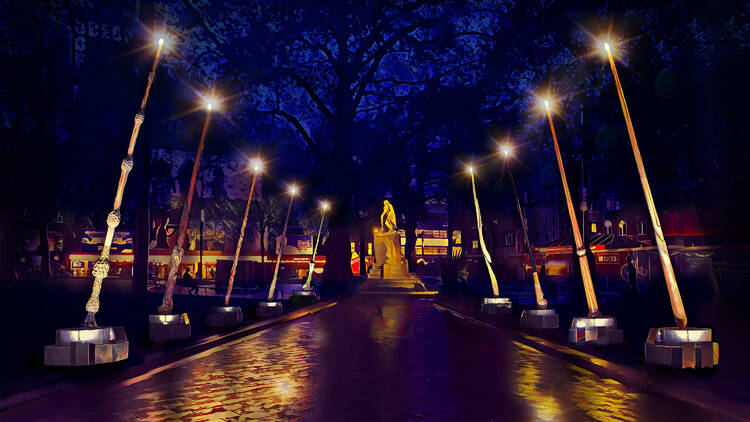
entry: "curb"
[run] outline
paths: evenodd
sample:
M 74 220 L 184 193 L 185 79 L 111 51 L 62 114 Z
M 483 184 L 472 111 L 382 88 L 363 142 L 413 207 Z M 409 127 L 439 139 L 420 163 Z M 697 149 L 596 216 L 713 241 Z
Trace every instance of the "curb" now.
M 674 382 L 654 380 L 650 375 L 641 370 L 623 366 L 569 347 L 523 332 L 499 327 L 473 318 L 447 306 L 433 302 L 433 307 L 439 311 L 472 324 L 498 332 L 509 337 L 521 345 L 532 348 L 551 357 L 595 373 L 600 376 L 612 379 L 626 385 L 688 403 L 713 411 L 733 420 L 743 420 L 750 421 L 750 405 L 741 401 L 728 399 L 705 389 L 689 388 Z
M 75 388 L 103 383 L 114 383 L 117 387 L 121 387 L 133 384 L 172 367 L 191 356 L 270 328 L 335 306 L 338 302 L 335 299 L 316 303 L 279 316 L 240 327 L 228 332 L 210 335 L 199 339 L 178 350 L 153 352 L 143 357 L 143 362 L 106 376 L 79 384 L 66 381 L 61 381 L 11 396 L 0 401 L 0 416 L 4 413 L 35 400 L 60 392 L 69 392 Z

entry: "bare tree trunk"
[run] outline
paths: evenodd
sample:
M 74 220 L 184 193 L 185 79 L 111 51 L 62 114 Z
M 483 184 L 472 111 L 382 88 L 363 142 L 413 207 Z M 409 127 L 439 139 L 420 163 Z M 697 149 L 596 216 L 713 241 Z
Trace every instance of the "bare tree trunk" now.
M 38 252 L 41 256 L 40 279 L 47 280 L 51 278 L 50 258 L 48 238 L 48 223 L 44 220 L 40 225 L 39 229 L 40 243 L 38 248 Z

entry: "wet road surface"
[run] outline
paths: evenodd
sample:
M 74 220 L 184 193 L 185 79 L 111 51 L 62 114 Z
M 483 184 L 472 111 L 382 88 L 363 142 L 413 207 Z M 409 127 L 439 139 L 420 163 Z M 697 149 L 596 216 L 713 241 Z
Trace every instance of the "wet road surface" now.
M 561 421 L 604 420 L 640 421 L 647 420 L 721 420 L 708 411 L 676 400 L 632 390 L 626 386 L 557 360 L 519 343 L 475 329 L 435 310 L 427 299 L 366 297 L 350 299 L 327 310 L 215 348 L 176 363 L 164 370 L 107 388 L 88 388 L 74 400 L 57 401 L 54 396 L 24 405 L 23 420 L 375 420 L 507 420 L 514 421 L 538 420 Z M 20 413 L 0 415 L 2 421 L 13 419 Z

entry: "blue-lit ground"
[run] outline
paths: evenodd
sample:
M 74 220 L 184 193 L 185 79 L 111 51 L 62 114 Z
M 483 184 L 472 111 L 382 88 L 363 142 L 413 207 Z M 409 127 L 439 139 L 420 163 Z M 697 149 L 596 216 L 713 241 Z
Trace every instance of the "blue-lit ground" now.
M 696 406 L 635 390 L 613 380 L 601 378 L 588 371 L 556 359 L 514 341 L 476 329 L 436 310 L 426 299 L 355 297 L 324 311 L 251 335 L 124 382 L 80 388 L 12 410 L 2 420 L 201 420 L 266 420 L 299 419 L 322 420 L 639 420 L 721 420 L 718 416 Z

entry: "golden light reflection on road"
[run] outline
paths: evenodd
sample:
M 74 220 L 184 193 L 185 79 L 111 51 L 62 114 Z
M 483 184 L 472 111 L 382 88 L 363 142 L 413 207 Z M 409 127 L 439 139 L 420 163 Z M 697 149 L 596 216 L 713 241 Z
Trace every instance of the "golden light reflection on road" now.
M 592 372 L 574 365 L 556 361 L 533 348 L 514 341 L 517 350 L 515 359 L 518 389 L 518 395 L 525 399 L 534 411 L 537 420 L 550 421 L 561 420 L 563 415 L 560 402 L 571 402 L 590 418 L 599 421 L 637 421 L 637 416 L 633 405 L 643 398 L 637 393 L 627 392 L 627 388 L 617 381 L 600 378 Z M 568 411 L 565 419 L 574 420 L 573 412 Z M 570 371 L 561 371 L 561 367 L 566 368 Z
M 310 321 L 281 326 L 262 335 L 255 335 L 229 343 L 201 354 L 182 365 L 159 375 L 159 380 L 149 379 L 133 386 L 141 392 L 136 396 L 137 405 L 133 406 L 132 400 L 128 407 L 134 410 L 122 410 L 115 413 L 116 418 L 124 420 L 180 420 L 189 416 L 191 420 L 270 420 L 293 419 L 303 417 L 313 405 L 312 398 L 315 389 L 311 387 L 309 370 L 317 356 L 318 347 L 310 332 Z
M 544 364 L 545 357 L 542 353 L 520 343 L 514 342 L 514 346 L 518 347 L 517 356 L 516 379 L 518 383 L 517 390 L 520 397 L 524 398 L 533 409 L 537 420 L 546 421 L 554 421 L 559 419 L 561 412 L 560 405 L 553 394 L 554 390 L 550 385 L 547 379 L 548 374 L 543 373 L 547 365 Z

